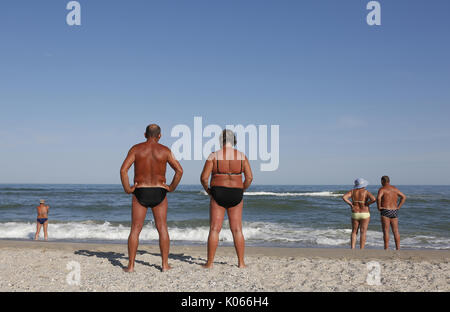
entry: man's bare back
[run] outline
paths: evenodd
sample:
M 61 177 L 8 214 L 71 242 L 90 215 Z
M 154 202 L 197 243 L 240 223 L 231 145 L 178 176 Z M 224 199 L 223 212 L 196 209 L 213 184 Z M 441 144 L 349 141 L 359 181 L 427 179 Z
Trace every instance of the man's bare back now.
M 42 204 L 41 204 L 35 208 L 37 208 L 37 218 L 48 218 L 48 214 L 49 206 Z
M 380 188 L 378 193 L 379 207 L 378 205 L 379 210 L 384 209 L 400 209 L 400 208 L 404 201 L 401 201 L 399 205 L 398 203 L 398 199 L 401 198 L 406 198 L 406 196 L 401 192 L 396 187 L 389 184 L 386 184 Z
M 181 179 L 182 169 L 179 163 L 175 158 L 170 149 L 154 140 L 149 139 L 148 141 L 136 145 L 131 148 L 121 168 L 121 179 L 125 192 L 132 193 L 136 188 L 147 187 L 161 187 L 166 189 L 170 192 L 174 191 L 176 187 Z M 167 162 L 174 169 L 176 173 L 172 182 L 169 186 L 166 183 L 166 166 Z M 130 187 L 127 173 L 129 168 L 134 164 L 134 186 Z
M 166 183 L 166 165 L 171 155 L 171 151 L 166 147 L 158 143 L 149 141 L 151 142 L 146 142 L 135 145 L 132 149 L 135 158 L 134 165 L 134 182 L 137 187 L 163 187 L 169 190 L 169 187 Z

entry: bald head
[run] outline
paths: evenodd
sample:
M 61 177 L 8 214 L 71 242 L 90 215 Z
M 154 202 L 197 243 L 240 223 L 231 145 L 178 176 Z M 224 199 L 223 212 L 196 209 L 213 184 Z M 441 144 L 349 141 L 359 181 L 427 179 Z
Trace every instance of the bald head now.
M 161 131 L 160 127 L 156 124 L 149 124 L 146 129 L 145 136 L 147 139 L 150 138 L 159 138 Z

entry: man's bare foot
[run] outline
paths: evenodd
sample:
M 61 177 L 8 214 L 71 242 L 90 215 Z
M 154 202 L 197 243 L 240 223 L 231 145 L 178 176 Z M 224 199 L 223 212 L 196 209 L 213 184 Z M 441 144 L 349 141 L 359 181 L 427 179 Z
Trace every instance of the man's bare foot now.
M 162 267 L 162 272 L 165 272 L 173 268 L 169 265 L 166 265 Z
M 213 268 L 213 263 L 207 263 L 203 265 L 202 264 L 202 268 L 206 269 L 210 269 Z
M 123 271 L 127 273 L 131 273 L 134 272 L 134 267 L 126 267 L 128 268 L 123 268 Z
M 244 264 L 240 264 L 239 263 L 238 268 L 239 268 L 243 269 L 248 267 Z

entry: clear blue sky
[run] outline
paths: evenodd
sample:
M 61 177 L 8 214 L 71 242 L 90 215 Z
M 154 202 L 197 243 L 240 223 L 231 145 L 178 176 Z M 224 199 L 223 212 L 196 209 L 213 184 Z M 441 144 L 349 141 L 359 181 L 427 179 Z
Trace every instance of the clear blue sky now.
M 257 161 L 253 162 L 256 184 L 350 184 L 359 175 L 376 185 L 381 175 L 389 174 L 394 184 L 450 184 L 450 17 L 450 0 L 410 0 L 382 1 L 382 25 L 370 27 L 366 24 L 366 0 L 339 1 L 259 0 L 136 0 L 130 1 L 82 0 L 82 26 L 69 27 L 66 23 L 66 4 L 70 1 L 56 0 L 35 1 L 2 0 L 0 6 L 0 183 L 119 183 L 119 168 L 129 148 L 143 139 L 144 127 L 150 123 L 159 123 L 163 130 L 162 144 L 170 145 L 176 140 L 170 137 L 170 129 L 177 124 L 193 125 L 193 116 L 202 116 L 205 124 L 280 124 L 280 168 L 273 172 L 259 172 Z M 198 183 L 203 161 L 182 161 L 185 171 L 182 184 Z

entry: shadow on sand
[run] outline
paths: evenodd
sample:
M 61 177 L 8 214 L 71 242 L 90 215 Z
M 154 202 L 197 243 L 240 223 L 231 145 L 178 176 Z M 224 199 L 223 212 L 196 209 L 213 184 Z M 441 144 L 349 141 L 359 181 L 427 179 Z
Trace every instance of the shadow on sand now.
M 112 265 L 123 269 L 127 267 L 119 260 L 122 260 L 128 261 L 128 257 L 124 253 L 110 252 L 95 251 L 87 250 L 77 250 L 73 254 L 90 257 L 95 257 L 108 260 Z M 193 258 L 192 256 L 188 256 L 182 253 L 176 254 L 169 254 L 169 259 L 176 260 L 192 264 L 202 265 L 206 260 L 202 258 Z M 135 262 L 143 265 L 156 268 L 162 272 L 162 267 L 159 265 L 151 264 L 148 262 L 136 259 Z M 153 256 L 160 257 L 160 253 L 152 253 L 142 250 L 137 250 L 137 256 L 139 255 L 148 254 Z M 197 262 L 201 260 L 201 263 Z

